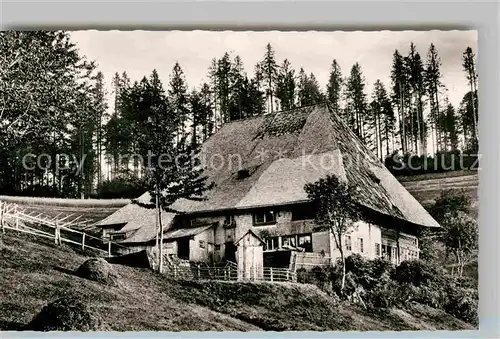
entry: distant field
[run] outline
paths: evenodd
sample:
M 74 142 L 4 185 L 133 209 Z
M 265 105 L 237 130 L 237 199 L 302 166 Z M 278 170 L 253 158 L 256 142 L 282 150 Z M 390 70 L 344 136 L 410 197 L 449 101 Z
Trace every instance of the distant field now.
M 469 195 L 472 201 L 473 214 L 477 217 L 479 205 L 478 194 L 478 175 L 476 172 L 468 171 L 457 172 L 444 173 L 440 173 L 436 174 L 411 177 L 402 177 L 398 178 L 405 188 L 422 204 L 432 204 L 440 196 L 442 191 L 447 190 L 456 190 L 457 192 L 462 191 Z
M 82 215 L 82 219 L 89 219 L 88 226 L 103 219 L 131 201 L 127 199 L 65 199 L 0 196 L 0 201 L 6 201 L 23 205 L 29 212 L 42 213 L 48 215 L 55 216 L 60 213 L 65 216 L 71 214 L 75 216 Z M 477 216 L 479 206 L 478 195 L 478 174 L 474 171 L 455 171 L 457 172 L 440 173 L 419 175 L 408 177 L 398 177 L 398 179 L 409 192 L 422 204 L 432 204 L 440 195 L 443 190 L 451 189 L 456 191 L 463 190 L 471 197 L 473 205 L 473 214 Z
M 22 197 L 0 196 L 0 201 L 6 201 L 10 203 L 15 203 L 19 205 L 24 209 L 26 213 L 32 213 L 36 215 L 41 214 L 44 216 L 53 218 L 57 216 L 61 217 L 68 217 L 69 221 L 73 218 L 80 217 L 80 220 L 87 220 L 79 227 L 74 228 L 95 234 L 100 232 L 97 228 L 92 225 L 105 218 L 130 202 L 128 199 L 111 199 L 107 200 L 87 199 L 67 199 Z
M 56 198 L 34 197 L 10 196 L 0 195 L 0 201 L 4 201 L 26 205 L 41 205 L 50 206 L 73 207 L 85 208 L 102 207 L 108 208 L 115 207 L 123 207 L 131 201 L 128 199 L 72 199 Z

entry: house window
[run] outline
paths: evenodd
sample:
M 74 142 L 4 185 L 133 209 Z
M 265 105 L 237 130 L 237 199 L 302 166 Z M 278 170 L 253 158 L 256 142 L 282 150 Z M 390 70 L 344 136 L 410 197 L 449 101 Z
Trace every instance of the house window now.
M 216 251 L 220 250 L 220 244 L 216 244 L 218 245 L 215 245 L 215 250 L 218 250 Z
M 234 215 L 226 215 L 224 221 L 224 225 L 225 227 L 229 227 L 234 225 Z
M 358 240 L 359 252 L 362 253 L 364 252 L 364 242 L 363 244 L 364 239 L 362 238 L 358 238 Z
M 346 239 L 346 250 L 348 251 L 352 251 L 351 236 L 347 236 Z
M 205 241 L 201 240 L 200 239 L 199 244 L 200 248 L 205 248 Z
M 121 240 L 125 240 L 126 238 L 126 233 L 117 233 L 113 234 L 110 234 L 110 240 L 120 241 Z
M 253 215 L 253 224 L 256 226 L 268 225 L 275 224 L 276 222 L 276 215 L 275 211 L 269 210 L 265 210 L 267 211 L 263 211 L 255 212 Z
M 387 245 L 382 245 L 382 254 L 383 258 L 390 261 L 392 257 L 392 250 L 391 246 Z
M 307 252 L 312 252 L 312 241 L 311 234 L 307 234 L 303 235 L 299 235 L 298 238 L 298 247 L 304 248 L 304 251 Z
M 278 249 L 278 237 L 271 237 L 273 238 L 268 238 L 266 239 L 266 243 L 265 250 L 267 250 L 269 251 Z
M 292 236 L 283 236 L 282 239 L 282 246 L 296 247 L 296 236 L 294 235 Z
M 380 246 L 380 244 L 379 243 L 375 243 L 375 256 L 379 257 L 381 253 Z
M 292 210 L 292 221 L 303 220 L 311 220 L 315 218 L 315 212 L 312 206 L 308 205 L 303 205 L 299 206 L 298 206 L 293 209 Z

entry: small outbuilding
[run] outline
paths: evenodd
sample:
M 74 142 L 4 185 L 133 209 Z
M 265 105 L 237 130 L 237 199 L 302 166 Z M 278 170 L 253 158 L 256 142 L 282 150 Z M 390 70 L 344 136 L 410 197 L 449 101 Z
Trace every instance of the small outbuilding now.
M 238 280 L 262 280 L 264 275 L 263 251 L 265 243 L 262 239 L 251 230 L 249 230 L 236 242 L 237 250 Z

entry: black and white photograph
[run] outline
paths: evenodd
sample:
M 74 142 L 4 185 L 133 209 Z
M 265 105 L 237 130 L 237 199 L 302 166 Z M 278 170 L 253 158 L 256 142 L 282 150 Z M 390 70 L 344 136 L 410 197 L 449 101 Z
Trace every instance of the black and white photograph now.
M 170 331 L 397 331 L 478 330 L 478 255 L 478 175 L 480 171 L 477 30 L 282 31 L 180 30 L 4 30 L 0 34 L 0 331 Z

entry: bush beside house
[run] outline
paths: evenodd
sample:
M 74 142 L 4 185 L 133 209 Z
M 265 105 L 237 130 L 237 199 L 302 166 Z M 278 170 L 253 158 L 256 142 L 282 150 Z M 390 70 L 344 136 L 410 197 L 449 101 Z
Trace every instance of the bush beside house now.
M 347 299 L 354 299 L 359 296 L 366 307 L 377 310 L 395 307 L 403 308 L 413 302 L 430 306 L 444 311 L 475 326 L 478 326 L 478 296 L 477 285 L 469 279 L 450 275 L 444 268 L 420 260 L 404 261 L 398 266 L 394 267 L 383 259 L 367 260 L 357 254 L 346 257 L 346 285 L 343 293 L 339 294 L 342 274 L 340 265 L 329 267 L 315 267 L 309 271 L 302 269 L 298 270 L 297 275 L 298 282 L 314 284 L 329 294 Z

